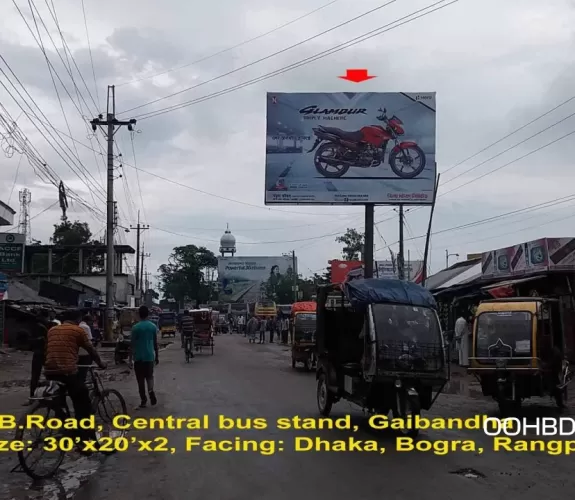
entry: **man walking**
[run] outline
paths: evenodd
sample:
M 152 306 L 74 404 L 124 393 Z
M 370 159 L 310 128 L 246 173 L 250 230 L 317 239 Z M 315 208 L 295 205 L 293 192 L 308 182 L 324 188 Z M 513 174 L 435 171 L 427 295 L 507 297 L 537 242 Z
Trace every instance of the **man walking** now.
M 85 315 L 79 324 L 80 328 L 82 328 L 86 333 L 91 343 L 93 343 L 93 338 L 91 328 L 90 329 L 91 318 L 89 315 Z M 86 350 L 80 347 L 79 354 L 79 359 L 78 364 L 86 366 L 92 364 L 92 358 Z M 88 368 L 78 368 L 78 375 L 84 383 L 88 372 Z
M 260 319 L 259 326 L 259 343 L 261 344 L 265 343 L 265 334 L 267 330 L 267 326 L 268 320 L 264 317 Z
M 281 324 L 281 331 L 282 343 L 287 345 L 288 341 L 289 323 L 289 318 L 285 317 L 282 317 L 280 324 Z
M 159 364 L 157 336 L 157 326 L 148 319 L 149 311 L 146 306 L 140 306 L 139 311 L 140 321 L 133 326 L 131 338 L 135 372 L 141 401 L 138 408 L 145 408 L 147 404 L 146 389 L 146 385 L 151 404 L 156 406 L 157 400 L 154 390 L 154 365 Z
M 464 315 L 463 315 L 458 318 L 455 324 L 454 332 L 458 350 L 459 354 L 459 366 L 464 367 L 469 367 L 469 357 L 470 335 L 469 326 L 467 321 Z

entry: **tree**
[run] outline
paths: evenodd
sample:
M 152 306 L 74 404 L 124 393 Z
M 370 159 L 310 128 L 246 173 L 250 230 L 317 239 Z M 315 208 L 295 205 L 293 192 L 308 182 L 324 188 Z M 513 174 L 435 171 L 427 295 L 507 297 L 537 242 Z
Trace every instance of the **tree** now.
M 217 257 L 211 251 L 204 247 L 198 247 L 194 245 L 187 245 L 174 248 L 167 264 L 159 266 L 160 278 L 160 287 L 166 299 L 174 298 L 180 305 L 187 301 L 197 301 L 201 303 L 208 302 L 212 297 L 215 288 L 208 278 L 214 274 L 210 272 L 217 268 Z
M 343 259 L 350 261 L 359 261 L 364 248 L 365 238 L 364 233 L 359 233 L 356 229 L 348 228 L 344 235 L 337 237 L 335 241 L 344 245 L 342 251 Z
M 89 243 L 92 236 L 92 234 L 87 223 L 78 221 L 71 222 L 66 220 L 58 224 L 54 225 L 54 232 L 51 239 L 52 243 L 59 246 L 70 245 L 79 245 Z
M 73 222 L 66 220 L 54 225 L 54 232 L 50 241 L 57 246 L 76 246 L 90 244 L 101 247 L 101 243 L 95 240 L 91 242 L 92 234 L 88 224 L 77 220 Z M 53 271 L 60 272 L 66 274 L 77 274 L 79 271 L 79 260 L 78 253 L 74 249 L 53 261 Z M 94 252 L 84 251 L 84 269 L 89 273 L 101 273 L 104 269 L 104 255 Z

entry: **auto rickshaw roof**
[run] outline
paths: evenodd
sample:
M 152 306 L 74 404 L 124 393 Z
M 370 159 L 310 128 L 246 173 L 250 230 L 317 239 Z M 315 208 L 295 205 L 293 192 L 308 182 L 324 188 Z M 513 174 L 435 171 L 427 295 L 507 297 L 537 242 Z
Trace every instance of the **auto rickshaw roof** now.
M 291 307 L 291 313 L 293 314 L 299 312 L 303 312 L 312 313 L 316 312 L 317 308 L 317 303 L 313 301 L 301 301 L 303 302 L 298 302 L 294 303 Z
M 370 304 L 386 304 L 409 305 L 420 307 L 437 308 L 437 304 L 433 296 L 428 290 L 417 284 L 411 282 L 394 279 L 380 279 L 372 278 L 370 279 L 358 279 L 346 282 L 344 285 L 344 292 L 353 307 L 364 307 Z
M 559 299 L 553 298 L 531 296 L 529 297 L 511 297 L 494 299 L 482 300 L 481 303 L 503 303 L 514 302 L 518 303 L 525 302 L 558 302 Z

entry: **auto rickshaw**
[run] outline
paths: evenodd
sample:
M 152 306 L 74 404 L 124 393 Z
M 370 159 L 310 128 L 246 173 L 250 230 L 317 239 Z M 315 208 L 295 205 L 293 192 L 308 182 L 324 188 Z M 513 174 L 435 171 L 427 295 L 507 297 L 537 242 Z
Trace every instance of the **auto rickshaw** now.
M 334 403 L 342 399 L 352 402 L 373 413 L 386 415 L 391 411 L 394 417 L 403 420 L 419 415 L 422 410 L 429 410 L 449 380 L 449 365 L 446 360 L 444 339 L 438 317 L 435 299 L 428 290 L 414 283 L 392 279 L 358 279 L 339 284 L 318 287 L 317 310 L 317 402 L 320 415 L 329 416 Z M 405 436 L 417 436 L 418 429 L 406 424 L 401 431 Z M 334 292 L 338 291 L 342 299 L 337 303 L 332 300 Z
M 292 305 L 291 314 L 291 323 L 293 343 L 292 342 L 291 356 L 292 368 L 296 368 L 296 363 L 300 362 L 304 364 L 306 370 L 311 371 L 314 367 L 317 361 L 315 336 L 316 330 L 316 314 L 317 304 L 310 301 L 308 302 L 297 302 Z
M 173 337 L 175 337 L 177 330 L 177 314 L 174 312 L 161 312 L 158 317 L 158 324 L 162 339 L 167 335 Z
M 508 415 L 519 410 L 523 400 L 532 397 L 551 396 L 561 408 L 567 396 L 567 387 L 572 378 L 572 373 L 568 362 L 565 358 L 565 341 L 560 312 L 560 305 L 557 299 L 533 297 L 488 300 L 481 302 L 475 314 L 469 372 L 475 375 L 480 381 L 483 394 L 496 400 L 502 415 Z

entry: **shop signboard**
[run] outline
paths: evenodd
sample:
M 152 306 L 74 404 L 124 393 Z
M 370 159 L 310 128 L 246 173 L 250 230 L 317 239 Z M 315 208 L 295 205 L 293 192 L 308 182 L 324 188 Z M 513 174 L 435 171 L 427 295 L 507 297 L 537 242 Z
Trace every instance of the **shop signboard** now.
M 237 302 L 250 303 L 258 302 L 261 297 L 265 295 L 268 285 L 272 287 L 280 283 L 283 276 L 294 272 L 294 264 L 292 256 L 250 256 L 246 257 L 218 257 L 218 268 L 219 298 L 220 302 L 231 303 Z M 297 270 L 297 258 L 295 264 Z
M 339 93 L 268 93 L 265 178 L 265 204 L 342 205 L 359 205 L 369 203 L 388 205 L 406 204 L 417 205 L 430 205 L 433 201 L 436 175 L 436 97 L 435 93 L 366 93 L 343 92 Z
M 8 285 L 8 277 L 5 273 L 0 273 L 0 301 L 5 299 L 7 297 Z
M 575 270 L 575 238 L 542 238 L 513 246 L 482 253 L 482 277 L 491 277 L 518 276 L 551 270 Z
M 358 270 L 362 270 L 363 266 L 363 261 L 353 261 L 331 260 L 331 283 L 341 283 L 345 282 L 348 277 L 348 273 Z M 352 277 L 353 279 L 353 272 Z
M 550 270 L 575 270 L 575 238 L 547 238 L 547 247 L 548 265 Z
M 0 233 L 0 271 L 22 273 L 25 245 L 25 235 L 16 233 Z

